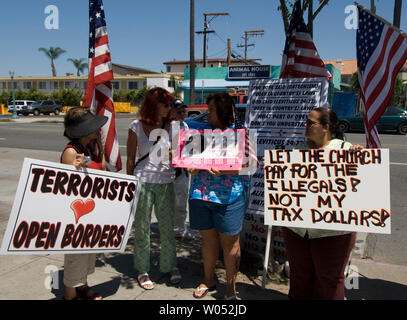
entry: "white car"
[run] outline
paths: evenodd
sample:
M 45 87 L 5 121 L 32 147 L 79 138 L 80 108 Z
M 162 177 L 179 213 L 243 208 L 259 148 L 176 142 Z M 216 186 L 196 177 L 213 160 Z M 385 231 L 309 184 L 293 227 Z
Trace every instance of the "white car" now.
M 29 100 L 15 100 L 16 113 L 19 114 L 23 113 L 23 111 L 28 109 L 28 105 L 29 106 L 35 101 Z M 9 113 L 13 113 L 13 103 L 12 100 L 8 106 L 8 111 Z

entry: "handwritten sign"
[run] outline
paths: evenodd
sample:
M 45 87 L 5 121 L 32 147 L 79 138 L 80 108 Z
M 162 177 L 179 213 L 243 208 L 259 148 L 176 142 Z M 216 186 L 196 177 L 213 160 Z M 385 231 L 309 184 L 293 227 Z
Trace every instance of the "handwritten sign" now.
M 0 254 L 46 254 L 124 252 L 131 228 L 138 199 L 139 191 L 139 182 L 135 177 L 116 173 L 90 169 L 75 170 L 74 166 L 25 158 L 7 228 L 3 239 Z
M 391 230 L 389 163 L 389 149 L 366 149 L 356 152 L 343 149 L 311 149 L 309 150 L 266 150 L 265 155 L 264 180 L 264 200 L 265 224 L 294 227 L 390 234 Z
M 180 130 L 179 138 L 176 151 L 171 164 L 176 167 L 204 169 L 229 170 L 238 170 L 242 169 L 245 146 L 245 129 L 227 130 Z

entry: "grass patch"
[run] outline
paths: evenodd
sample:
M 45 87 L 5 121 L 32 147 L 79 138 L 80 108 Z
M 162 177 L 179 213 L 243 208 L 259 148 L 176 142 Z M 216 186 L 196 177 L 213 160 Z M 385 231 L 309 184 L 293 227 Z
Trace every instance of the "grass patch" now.
M 12 122 L 11 119 L 0 119 L 0 122 Z

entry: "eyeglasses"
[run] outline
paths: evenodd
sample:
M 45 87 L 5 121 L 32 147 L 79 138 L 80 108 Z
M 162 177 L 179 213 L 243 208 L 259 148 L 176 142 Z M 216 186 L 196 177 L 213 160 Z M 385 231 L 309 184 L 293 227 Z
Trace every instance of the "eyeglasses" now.
M 305 125 L 308 126 L 312 126 L 316 124 L 319 124 L 319 122 L 314 121 L 310 119 L 308 119 L 305 121 Z

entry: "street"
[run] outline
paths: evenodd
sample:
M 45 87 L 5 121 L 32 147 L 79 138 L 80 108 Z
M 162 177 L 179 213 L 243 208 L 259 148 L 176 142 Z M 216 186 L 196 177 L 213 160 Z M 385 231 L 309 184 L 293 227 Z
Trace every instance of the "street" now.
M 377 240 L 372 259 L 377 261 L 392 264 L 403 265 L 407 265 L 407 250 L 405 250 L 405 243 L 407 243 L 407 197 L 405 196 L 407 176 L 407 141 L 406 136 L 402 136 L 394 133 L 385 133 L 380 135 L 382 147 L 390 149 L 390 171 L 392 227 L 392 235 L 376 235 Z M 51 119 L 55 122 L 16 123 L 10 122 L 0 122 L 0 148 L 5 148 L 28 149 L 61 152 L 67 140 L 63 135 L 63 125 L 61 116 L 53 116 L 49 117 L 38 117 L 38 120 Z M 127 131 L 131 122 L 134 118 L 134 115 L 118 115 L 116 121 L 119 143 L 122 157 L 126 155 L 126 149 Z M 351 133 L 346 134 L 347 140 L 355 144 L 365 145 L 365 135 L 362 133 Z

